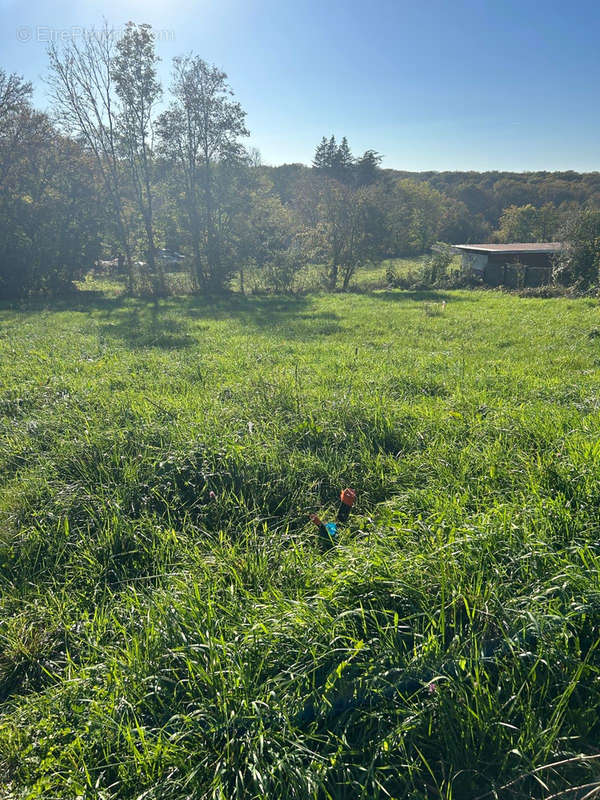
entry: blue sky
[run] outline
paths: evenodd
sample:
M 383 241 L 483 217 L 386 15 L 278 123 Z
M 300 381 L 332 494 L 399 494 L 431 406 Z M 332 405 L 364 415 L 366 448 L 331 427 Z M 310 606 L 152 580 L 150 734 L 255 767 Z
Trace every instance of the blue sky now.
M 100 26 L 103 16 L 116 28 L 131 20 L 151 23 L 158 32 L 162 79 L 168 83 L 172 55 L 193 51 L 226 71 L 236 95 L 247 112 L 252 144 L 259 148 L 265 163 L 310 162 L 316 144 L 323 135 L 347 136 L 355 154 L 372 147 L 384 155 L 384 166 L 410 170 L 471 169 L 475 170 L 600 169 L 600 4 L 591 0 L 492 0 L 430 0 L 367 3 L 363 0 L 195 0 L 57 0 L 51 4 L 40 0 L 0 0 L 1 37 L 0 66 L 40 83 L 46 69 L 46 42 L 50 36 L 67 36 L 78 28 Z M 35 97 L 42 107 L 46 100 L 42 86 Z

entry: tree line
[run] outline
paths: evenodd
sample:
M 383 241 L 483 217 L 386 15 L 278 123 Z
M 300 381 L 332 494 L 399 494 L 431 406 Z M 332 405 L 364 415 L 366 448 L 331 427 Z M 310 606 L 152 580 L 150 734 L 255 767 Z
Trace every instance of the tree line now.
M 169 86 L 163 88 L 158 77 L 154 34 L 150 25 L 129 23 L 119 36 L 106 25 L 60 46 L 50 45 L 48 83 L 52 111 L 43 114 L 32 105 L 32 84 L 0 69 L 0 297 L 20 297 L 33 292 L 61 292 L 102 260 L 121 271 L 129 292 L 167 293 L 174 262 L 188 273 L 190 290 L 200 293 L 220 292 L 235 280 L 243 291 L 249 273 L 260 275 L 263 285 L 278 291 L 288 291 L 307 264 L 317 264 L 326 287 L 347 289 L 357 269 L 386 258 L 426 253 L 435 242 L 514 241 L 552 240 L 576 211 L 600 206 L 600 176 L 565 173 L 508 174 L 504 173 L 405 173 L 381 168 L 382 156 L 373 149 L 355 157 L 346 138 L 324 137 L 316 147 L 312 165 L 262 166 L 258 153 L 243 145 L 248 133 L 245 115 L 222 70 L 194 54 L 174 58 Z

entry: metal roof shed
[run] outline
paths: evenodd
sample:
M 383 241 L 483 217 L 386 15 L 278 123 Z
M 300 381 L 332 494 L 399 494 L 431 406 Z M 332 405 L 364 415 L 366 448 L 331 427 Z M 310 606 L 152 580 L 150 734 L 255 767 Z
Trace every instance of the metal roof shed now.
M 560 242 L 538 242 L 534 243 L 513 243 L 499 244 L 491 243 L 454 245 L 455 251 L 461 254 L 463 271 L 467 273 L 473 273 L 480 276 L 486 284 L 494 286 L 504 285 L 515 288 L 519 286 L 538 286 L 551 282 L 554 256 L 562 250 L 563 246 Z

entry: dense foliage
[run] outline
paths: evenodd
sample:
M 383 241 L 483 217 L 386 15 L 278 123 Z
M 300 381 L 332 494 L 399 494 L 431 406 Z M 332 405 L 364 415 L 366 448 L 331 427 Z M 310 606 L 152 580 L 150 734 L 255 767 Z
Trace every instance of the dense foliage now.
M 560 255 L 555 266 L 555 276 L 558 281 L 566 285 L 576 284 L 584 288 L 598 285 L 600 272 L 600 210 L 588 209 L 569 218 L 562 231 L 562 237 L 566 246 Z
M 58 135 L 47 116 L 34 111 L 30 104 L 31 86 L 22 82 L 17 76 L 8 76 L 0 71 L 0 296 L 14 296 L 33 290 L 55 291 L 67 287 L 72 279 L 80 275 L 99 256 L 102 213 L 96 189 L 94 165 L 85 151 L 73 140 Z
M 0 311 L 0 798 L 53 800 L 314 799 L 546 798 L 557 793 L 582 797 L 600 782 L 597 748 L 600 732 L 599 586 L 600 396 L 598 300 L 526 300 L 496 292 L 388 293 L 343 296 L 180 298 L 148 302 L 127 298 L 65 303 L 62 308 Z M 356 487 L 359 503 L 334 548 L 322 550 L 307 512 L 331 519 L 340 487 Z
M 600 172 L 582 174 L 573 171 L 561 172 L 536 172 L 518 173 L 493 171 L 484 173 L 470 172 L 425 172 L 417 173 L 390 171 L 392 175 L 427 183 L 445 195 L 464 203 L 470 214 L 480 215 L 490 230 L 495 230 L 505 209 L 511 206 L 526 206 L 530 204 L 539 209 L 550 204 L 563 213 L 584 206 L 600 207 Z

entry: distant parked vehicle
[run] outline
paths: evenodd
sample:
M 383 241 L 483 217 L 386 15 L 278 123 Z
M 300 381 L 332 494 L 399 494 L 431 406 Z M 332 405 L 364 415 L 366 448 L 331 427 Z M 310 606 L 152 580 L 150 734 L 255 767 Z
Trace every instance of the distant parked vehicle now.
M 112 271 L 118 267 L 118 259 L 116 258 L 111 260 L 99 260 L 94 263 L 94 267 L 95 271 L 100 272 L 105 272 L 107 273 Z
M 175 251 L 165 248 L 156 250 L 156 257 L 161 261 L 164 266 L 174 266 L 178 265 L 185 260 L 185 256 Z
M 175 251 L 166 248 L 156 249 L 155 259 L 164 267 L 174 267 L 179 265 L 185 261 L 185 256 Z M 122 271 L 124 264 L 124 258 L 119 256 L 110 260 L 99 260 L 94 263 L 94 268 L 99 272 L 109 273 L 115 271 Z M 132 265 L 140 269 L 146 268 L 149 264 L 144 260 L 135 260 Z
M 94 263 L 94 269 L 98 272 L 111 273 L 116 272 L 120 273 L 124 272 L 125 266 L 125 257 L 119 252 L 113 259 L 99 260 Z

